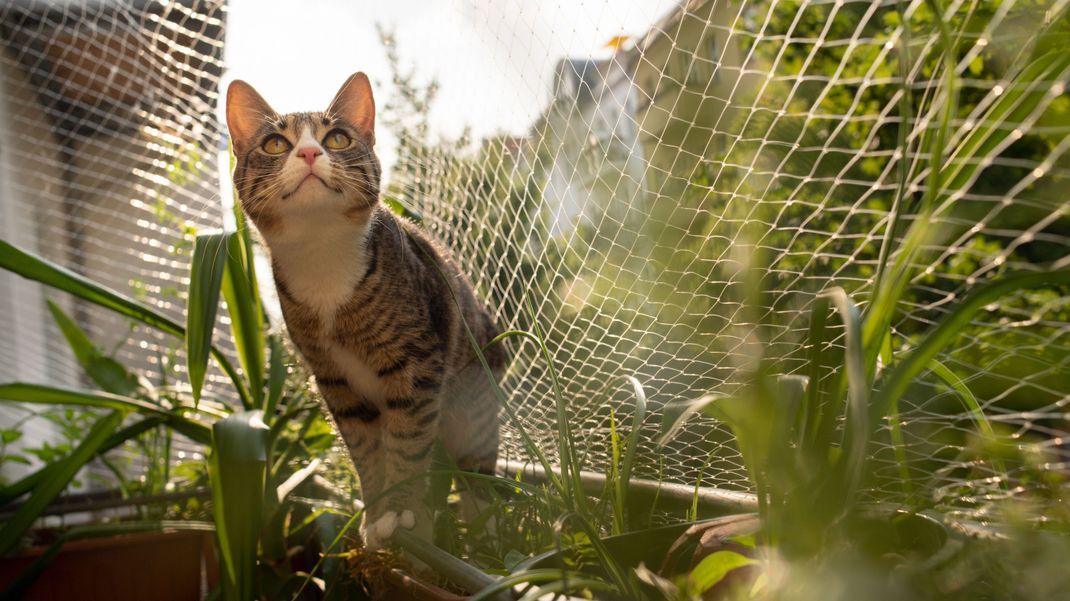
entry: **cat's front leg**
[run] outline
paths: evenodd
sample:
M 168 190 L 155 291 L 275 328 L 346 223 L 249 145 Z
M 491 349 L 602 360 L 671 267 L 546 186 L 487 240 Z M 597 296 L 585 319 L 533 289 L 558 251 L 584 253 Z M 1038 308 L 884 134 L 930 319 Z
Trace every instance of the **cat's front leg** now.
M 384 480 L 385 484 L 384 499 L 386 512 L 381 519 L 384 532 L 398 526 L 412 529 L 419 538 L 431 541 L 432 517 L 426 498 L 429 470 L 432 452 L 437 435 L 441 404 L 440 400 L 441 376 L 436 374 L 424 374 L 419 376 L 410 375 L 394 389 L 394 393 L 386 399 L 383 415 L 382 443 L 385 466 Z
M 500 406 L 494 391 L 495 381 L 490 381 L 480 365 L 475 365 L 455 376 L 444 392 L 440 434 L 445 450 L 461 471 L 491 476 L 496 474 L 499 439 L 499 422 Z M 495 496 L 488 483 L 477 478 L 467 478 L 458 473 L 457 483 L 461 517 L 467 525 L 470 539 L 480 534 L 493 536 L 496 531 L 496 520 L 491 510 Z M 478 522 L 483 528 L 475 527 Z
M 385 464 L 383 448 L 381 411 L 373 404 L 351 390 L 343 379 L 317 378 L 318 384 L 353 461 L 360 481 L 361 495 L 365 505 L 361 523 L 361 534 L 367 548 L 371 551 L 382 547 L 389 534 L 380 537 L 377 529 L 371 528 L 384 512 L 386 501 L 382 498 L 385 487 Z

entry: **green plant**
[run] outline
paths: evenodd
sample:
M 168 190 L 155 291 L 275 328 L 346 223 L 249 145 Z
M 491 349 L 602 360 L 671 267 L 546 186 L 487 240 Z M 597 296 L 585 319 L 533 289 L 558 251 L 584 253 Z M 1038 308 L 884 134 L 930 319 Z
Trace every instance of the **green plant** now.
M 1031 83 L 1051 70 L 1062 72 L 1066 55 L 1050 52 L 1019 68 L 1010 86 L 1016 93 L 1001 98 L 987 110 L 981 126 L 954 140 L 949 130 L 958 110 L 959 84 L 952 55 L 957 44 L 952 33 L 938 20 L 941 84 L 931 98 L 930 112 L 940 119 L 923 133 L 919 145 L 928 150 L 927 186 L 910 227 L 896 243 L 897 210 L 893 214 L 881 249 L 874 293 L 864 309 L 842 288 L 832 287 L 817 296 L 810 305 L 808 330 L 799 347 L 804 350 L 800 368 L 789 375 L 777 372 L 784 359 L 771 350 L 766 330 L 772 325 L 762 308 L 772 306 L 769 289 L 763 289 L 761 254 L 754 245 L 740 254 L 750 257 L 744 280 L 744 323 L 751 324 L 757 356 L 748 366 L 739 388 L 729 394 L 711 395 L 681 406 L 681 421 L 698 410 L 730 425 L 758 497 L 762 527 L 759 538 L 771 556 L 806 566 L 844 564 L 845 549 L 860 549 L 869 533 L 857 523 L 866 506 L 861 492 L 874 452 L 873 444 L 885 424 L 900 467 L 901 485 L 910 493 L 909 470 L 900 432 L 899 405 L 910 388 L 929 372 L 955 390 L 975 424 L 978 437 L 997 445 L 995 432 L 969 388 L 939 360 L 983 310 L 1022 290 L 1065 287 L 1070 281 L 1070 270 L 1056 269 L 1001 274 L 975 287 L 962 299 L 948 307 L 931 328 L 912 333 L 909 344 L 893 348 L 895 317 L 926 260 L 925 249 L 948 235 L 946 220 L 951 192 L 968 188 L 984 157 L 1009 137 L 1005 123 L 1020 120 L 1043 102 Z M 789 577 L 772 596 L 796 596 L 814 582 L 804 577 L 793 583 Z M 908 511 L 917 511 L 919 501 L 908 493 Z M 773 560 L 764 562 L 767 578 L 773 581 Z M 936 0 L 928 3 L 934 15 L 942 12 Z M 912 119 L 904 119 L 900 133 L 911 127 Z M 992 461 L 1002 473 L 1004 463 L 996 456 Z M 832 325 L 830 312 L 838 317 L 839 327 Z M 899 569 L 910 564 L 901 556 Z
M 0 553 L 11 553 L 37 518 L 83 466 L 121 444 L 143 436 L 180 434 L 207 447 L 207 470 L 193 470 L 195 483 L 211 484 L 211 509 L 218 542 L 223 599 L 277 598 L 287 596 L 306 580 L 296 572 L 316 561 L 322 539 L 334 538 L 355 509 L 348 489 L 313 481 L 334 444 L 334 435 L 307 388 L 307 376 L 288 365 L 291 360 L 279 335 L 270 332 L 259 299 L 250 238 L 239 213 L 236 232 L 200 234 L 194 246 L 186 324 L 182 325 L 132 299 L 4 242 L 0 242 L 0 267 L 68 293 L 185 341 L 189 388 L 159 390 L 95 348 L 78 326 L 55 305 L 50 305 L 57 322 L 90 380 L 101 389 L 90 391 L 20 383 L 0 384 L 0 401 L 93 409 L 94 425 L 70 452 L 53 458 L 42 469 L 2 489 L 5 500 L 24 499 L 14 518 L 0 527 Z M 205 401 L 201 393 L 210 356 L 214 357 L 240 407 Z M 226 301 L 241 371 L 212 342 L 220 293 Z M 328 562 L 336 595 L 344 592 L 341 563 Z M 166 463 L 171 460 L 168 452 L 153 459 Z M 217 390 L 212 397 L 225 398 L 228 394 Z

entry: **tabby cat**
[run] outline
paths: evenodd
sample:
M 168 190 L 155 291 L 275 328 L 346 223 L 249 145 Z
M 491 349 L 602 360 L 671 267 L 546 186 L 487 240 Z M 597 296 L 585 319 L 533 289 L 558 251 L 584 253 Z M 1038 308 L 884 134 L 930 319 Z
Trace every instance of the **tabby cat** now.
M 275 282 L 289 335 L 314 374 L 319 389 L 356 466 L 366 506 L 362 530 L 366 547 L 378 549 L 399 525 L 430 539 L 431 517 L 424 499 L 433 444 L 438 439 L 461 470 L 492 474 L 497 460 L 499 410 L 488 378 L 475 356 L 463 324 L 467 324 L 482 347 L 500 332 L 460 270 L 444 250 L 408 221 L 399 219 L 379 203 L 380 167 L 374 151 L 375 106 L 369 79 L 361 72 L 349 77 L 325 111 L 278 115 L 249 84 L 236 80 L 228 88 L 226 118 L 237 162 L 233 178 L 242 206 L 270 251 Z M 495 344 L 485 352 L 496 375 L 506 363 L 503 351 Z

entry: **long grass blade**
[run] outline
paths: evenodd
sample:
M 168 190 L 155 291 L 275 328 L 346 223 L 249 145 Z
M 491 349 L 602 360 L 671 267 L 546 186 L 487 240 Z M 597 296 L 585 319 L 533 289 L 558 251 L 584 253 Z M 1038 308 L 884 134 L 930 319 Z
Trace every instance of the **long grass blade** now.
M 822 393 L 825 383 L 825 376 L 832 368 L 828 357 L 831 353 L 829 348 L 830 336 L 827 326 L 829 307 L 829 298 L 820 294 L 812 303 L 807 340 L 807 354 L 808 380 L 805 399 L 799 412 L 798 423 L 799 446 L 804 452 L 808 450 L 825 456 L 824 447 L 818 444 L 819 437 L 822 433 L 821 423 L 822 407 L 825 397 Z
M 939 361 L 934 359 L 929 365 L 929 369 L 949 386 L 957 395 L 970 415 L 978 429 L 982 434 L 992 440 L 996 440 L 996 434 L 987 418 L 979 401 L 965 383 L 952 371 Z
M 576 452 L 576 448 L 569 418 L 567 404 L 552 358 L 537 320 L 535 311 L 529 300 L 528 309 L 533 329 L 532 333 L 550 374 L 557 415 L 558 445 L 563 481 L 566 485 L 566 501 L 576 504 L 578 510 L 583 511 L 587 504 L 580 477 L 581 468 Z
M 619 477 L 617 481 L 618 495 L 624 508 L 624 526 L 627 531 L 629 524 L 629 508 L 627 493 L 630 489 L 631 476 L 641 437 L 641 430 L 646 418 L 647 408 L 647 398 L 641 382 L 633 376 L 627 376 L 628 381 L 632 384 L 634 393 L 634 408 L 631 427 L 628 437 Z
M 862 336 L 862 323 L 859 310 L 842 288 L 836 287 L 826 292 L 832 303 L 839 313 L 844 324 L 846 337 L 845 362 L 848 385 L 848 402 L 842 451 L 839 462 L 844 488 L 842 492 L 845 506 L 850 503 L 851 498 L 860 483 L 871 431 L 869 423 L 869 408 L 870 384 L 866 369 Z
M 523 584 L 534 584 L 566 580 L 583 582 L 590 579 L 589 575 L 583 573 L 551 568 L 524 570 L 502 578 L 478 591 L 466 601 L 484 601 L 492 599 L 499 593 Z
M 917 345 L 900 360 L 893 371 L 885 377 L 873 405 L 874 410 L 871 414 L 871 425 L 875 427 L 878 421 L 886 412 L 891 403 L 901 398 L 916 378 L 932 365 L 932 361 L 950 342 L 957 338 L 970 321 L 981 309 L 1007 295 L 1023 289 L 1033 288 L 1038 286 L 1070 283 L 1070 268 L 1048 272 L 1014 273 L 986 283 L 976 288 L 960 303 L 954 306 L 940 319 L 939 323 L 924 336 Z
M 988 165 L 983 159 L 995 153 L 1010 140 L 1016 139 L 1018 129 L 1007 125 L 1026 123 L 1039 106 L 1052 98 L 1050 82 L 1063 80 L 1070 66 L 1070 52 L 1060 51 L 1040 56 L 1014 77 L 1012 85 L 991 105 L 966 138 L 957 145 L 954 155 L 949 158 L 945 184 L 948 190 L 966 190 L 978 172 Z
M 284 359 L 283 341 L 277 336 L 273 334 L 268 336 L 269 355 L 267 396 L 264 407 L 265 420 L 271 423 L 275 418 L 275 413 L 282 395 L 288 374 Z
M 911 163 L 907 158 L 910 154 L 909 134 L 915 123 L 912 102 L 913 95 L 910 79 L 911 57 L 911 28 L 908 24 L 903 1 L 897 0 L 896 7 L 900 23 L 905 24 L 901 29 L 901 37 L 898 45 L 897 62 L 899 69 L 899 108 L 900 118 L 897 130 L 897 147 L 899 156 L 897 168 L 897 186 L 887 220 L 878 258 L 874 287 L 875 291 L 883 289 L 883 281 L 895 236 L 899 230 L 911 172 Z
M 937 231 L 932 226 L 932 220 L 940 195 L 947 194 L 945 171 L 943 163 L 952 122 L 958 111 L 958 77 L 955 67 L 954 51 L 955 43 L 947 23 L 936 17 L 935 22 L 941 47 L 941 60 L 944 77 L 933 103 L 934 111 L 940 109 L 935 135 L 924 135 L 921 146 L 929 151 L 928 179 L 921 205 L 916 211 L 913 224 L 907 232 L 890 269 L 886 272 L 882 269 L 881 287 L 875 291 L 874 299 L 867 311 L 862 338 L 864 349 L 864 364 L 870 379 L 874 377 L 879 354 L 898 305 L 915 271 L 918 256 Z M 939 0 L 925 0 L 935 15 L 943 15 Z M 899 150 L 906 157 L 906 147 Z
M 962 379 L 950 369 L 934 358 L 930 363 L 929 368 L 933 373 L 947 384 L 956 394 L 971 417 L 980 434 L 990 443 L 994 444 L 998 443 L 998 438 L 982 407 L 980 402 Z M 1000 483 L 1006 489 L 1008 478 L 1006 468 L 1002 460 L 997 456 L 992 456 L 993 465 L 1002 477 Z

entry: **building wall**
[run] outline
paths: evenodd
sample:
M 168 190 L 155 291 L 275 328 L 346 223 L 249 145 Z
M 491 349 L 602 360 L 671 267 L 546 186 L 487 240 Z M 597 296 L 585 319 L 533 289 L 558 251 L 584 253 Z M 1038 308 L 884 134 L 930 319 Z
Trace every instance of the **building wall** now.
M 58 164 L 59 148 L 52 137 L 46 117 L 36 102 L 34 91 L 23 72 L 0 60 L 0 235 L 6 241 L 36 252 L 64 252 L 65 242 L 55 226 L 63 198 L 57 183 L 61 178 Z M 0 381 L 24 381 L 68 385 L 76 380 L 70 355 L 50 327 L 44 292 L 39 286 L 28 285 L 17 276 L 5 271 L 0 271 L 0 353 Z M 16 449 L 28 442 L 34 444 L 54 438 L 56 434 L 52 423 L 43 419 L 26 419 L 29 408 L 17 408 L 0 402 L 0 424 L 9 427 L 17 424 L 24 437 L 12 446 Z M 13 479 L 30 469 L 20 464 L 5 464 L 3 477 Z
M 717 166 L 716 160 L 736 137 L 740 111 L 755 84 L 740 68 L 743 59 L 740 40 L 732 34 L 742 6 L 719 0 L 693 0 L 669 12 L 644 35 L 606 60 L 562 60 L 559 66 L 553 101 L 536 133 L 544 156 L 545 193 L 553 235 L 567 236 L 582 222 L 597 230 L 592 236 L 605 238 L 628 260 L 641 264 L 659 251 L 657 247 L 662 237 L 669 241 L 665 253 L 696 219 L 694 198 L 688 201 L 690 208 L 680 208 L 690 180 Z
M 15 3 L 0 8 L 0 237 L 143 302 L 182 322 L 192 231 L 220 227 L 218 151 L 223 142 L 214 109 L 221 73 L 225 0 L 125 0 L 106 3 Z M 52 322 L 44 299 L 56 299 L 101 349 L 154 382 L 159 382 L 161 357 L 171 356 L 182 366 L 180 342 L 81 301 L 5 273 L 0 273 L 0 382 L 27 381 L 63 386 L 94 387 L 81 371 Z M 27 423 L 22 443 L 37 445 L 55 433 L 46 421 Z M 17 424 L 22 412 L 0 403 L 0 428 Z M 10 479 L 23 467 L 4 466 L 3 478 Z M 170 383 L 181 383 L 183 375 L 172 373 Z

